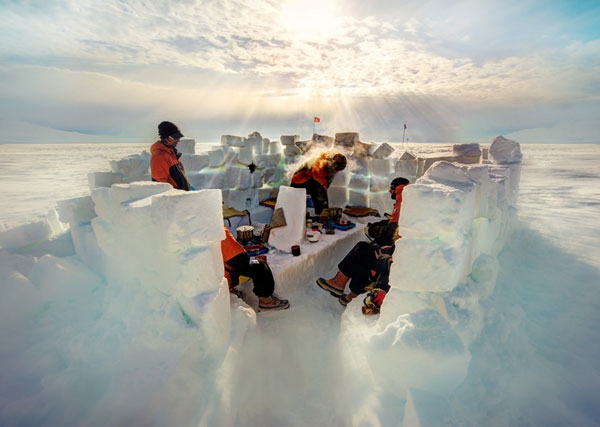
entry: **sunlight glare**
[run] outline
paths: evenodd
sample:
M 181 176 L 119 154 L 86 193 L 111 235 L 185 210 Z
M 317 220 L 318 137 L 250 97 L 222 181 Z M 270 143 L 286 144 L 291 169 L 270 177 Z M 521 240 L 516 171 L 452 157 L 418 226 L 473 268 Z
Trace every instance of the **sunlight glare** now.
M 335 12 L 335 0 L 288 0 L 282 8 L 280 15 L 280 20 L 285 32 L 289 34 L 293 39 L 298 40 L 312 41 L 331 37 L 335 34 L 337 26 L 336 22 L 337 18 Z

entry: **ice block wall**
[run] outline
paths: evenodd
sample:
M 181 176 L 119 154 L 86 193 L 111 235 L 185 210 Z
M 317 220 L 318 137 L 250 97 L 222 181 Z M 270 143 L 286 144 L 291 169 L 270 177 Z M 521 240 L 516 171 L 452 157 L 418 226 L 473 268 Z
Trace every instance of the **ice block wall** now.
M 380 387 L 409 402 L 412 396 L 423 392 L 443 396 L 458 387 L 466 377 L 471 357 L 469 348 L 484 326 L 481 302 L 493 292 L 499 268 L 497 257 L 511 233 L 516 220 L 515 204 L 517 199 L 521 160 L 519 143 L 498 136 L 490 145 L 489 159 L 479 163 L 456 163 L 441 159 L 431 164 L 422 176 L 404 189 L 399 228 L 402 238 L 397 241 L 390 277 L 391 289 L 385 299 L 379 318 L 358 333 L 356 325 L 365 324 L 356 318 L 360 302 L 353 301 L 345 311 L 342 320 L 342 341 L 355 350 L 344 353 L 350 365 L 357 357 L 357 351 L 362 353 L 368 373 L 356 383 L 375 394 Z

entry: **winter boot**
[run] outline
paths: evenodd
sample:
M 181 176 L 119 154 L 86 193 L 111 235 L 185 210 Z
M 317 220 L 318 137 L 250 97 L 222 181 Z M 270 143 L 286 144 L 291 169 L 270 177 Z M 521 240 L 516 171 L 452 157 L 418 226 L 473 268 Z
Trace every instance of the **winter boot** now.
M 350 278 L 338 270 L 338 271 L 335 277 L 329 280 L 322 278 L 317 279 L 317 285 L 323 289 L 329 291 L 331 295 L 338 298 L 343 295 L 346 284 Z

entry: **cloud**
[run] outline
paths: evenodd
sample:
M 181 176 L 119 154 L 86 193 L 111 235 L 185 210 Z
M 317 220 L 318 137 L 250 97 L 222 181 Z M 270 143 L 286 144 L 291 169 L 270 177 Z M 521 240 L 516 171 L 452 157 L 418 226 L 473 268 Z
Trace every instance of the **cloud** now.
M 162 116 L 177 117 L 212 127 L 240 123 L 301 123 L 317 111 L 326 113 L 336 125 L 368 128 L 389 127 L 378 134 L 398 135 L 394 117 L 407 116 L 430 127 L 418 137 L 467 137 L 453 123 L 462 122 L 452 111 L 474 114 L 470 106 L 477 105 L 477 111 L 511 110 L 535 111 L 543 106 L 579 102 L 593 105 L 600 95 L 600 42 L 589 32 L 597 12 L 576 11 L 568 15 L 585 25 L 587 38 L 571 29 L 555 8 L 539 8 L 537 2 L 526 0 L 517 2 L 465 1 L 448 4 L 440 1 L 374 2 L 231 0 L 216 2 L 183 1 L 179 2 L 133 0 L 126 2 L 81 0 L 77 2 L 14 2 L 0 7 L 4 27 L 0 44 L 2 83 L 0 110 L 9 117 L 58 129 L 76 129 L 93 133 L 105 133 L 130 137 Z

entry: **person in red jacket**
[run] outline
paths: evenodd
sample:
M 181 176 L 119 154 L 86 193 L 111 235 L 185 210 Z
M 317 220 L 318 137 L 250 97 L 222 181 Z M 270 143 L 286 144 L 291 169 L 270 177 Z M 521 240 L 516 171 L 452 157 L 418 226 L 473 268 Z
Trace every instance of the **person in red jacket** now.
M 391 181 L 389 190 L 391 197 L 395 201 L 390 220 L 383 220 L 373 224 L 369 224 L 365 229 L 370 242 L 362 241 L 356 244 L 338 265 L 338 271 L 332 279 L 317 278 L 317 285 L 339 299 L 340 303 L 345 306 L 358 295 L 364 293 L 371 283 L 375 283 L 378 296 L 375 300 L 380 305 L 390 288 L 389 281 L 389 272 L 395 247 L 395 241 L 399 237 L 397 232 L 402 200 L 402 191 L 409 182 L 406 178 L 398 177 Z M 349 280 L 350 293 L 344 295 L 345 287 Z
M 327 191 L 337 172 L 344 170 L 347 164 L 347 159 L 342 153 L 323 153 L 320 156 L 305 163 L 293 174 L 291 181 L 291 187 L 300 188 L 305 188 L 311 197 L 314 207 L 316 215 L 319 215 L 324 208 L 328 208 L 328 198 Z
M 158 131 L 160 139 L 150 147 L 151 155 L 150 163 L 152 180 L 156 182 L 169 182 L 174 188 L 187 191 L 192 190 L 185 173 L 184 167 L 179 160 L 181 154 L 177 151 L 176 147 L 180 139 L 183 135 L 177 126 L 171 122 L 167 121 L 163 121 L 158 126 Z
M 235 238 L 228 228 L 224 226 L 224 230 L 226 235 L 225 239 L 221 241 L 221 249 L 225 270 L 225 274 L 230 290 L 235 289 L 239 283 L 239 275 L 251 277 L 254 285 L 253 292 L 259 299 L 258 307 L 262 311 L 287 309 L 290 305 L 288 300 L 279 298 L 274 292 L 274 280 L 271 271 L 266 264 L 260 262 L 256 264 L 252 264 L 248 255 L 244 248 Z
M 389 191 L 393 200 L 395 200 L 391 216 L 388 222 L 398 224 L 399 220 L 402 201 L 402 194 L 404 187 L 410 183 L 408 179 L 401 177 L 397 177 L 390 183 L 390 187 Z

